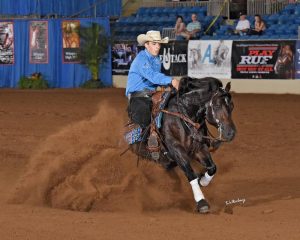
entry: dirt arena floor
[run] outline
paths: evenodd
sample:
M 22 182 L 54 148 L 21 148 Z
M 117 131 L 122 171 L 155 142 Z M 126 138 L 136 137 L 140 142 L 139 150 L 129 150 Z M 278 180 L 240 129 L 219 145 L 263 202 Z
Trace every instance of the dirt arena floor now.
M 218 168 L 217 174 L 210 185 L 202 189 L 211 206 L 211 214 L 199 215 L 194 212 L 195 205 L 190 185 L 179 169 L 167 172 L 158 165 L 150 162 L 142 161 L 136 167 L 136 157 L 128 152 L 120 158 L 120 153 L 127 148 L 121 139 L 122 127 L 126 120 L 124 89 L 86 90 L 58 90 L 36 91 L 6 90 L 1 89 L 0 97 L 0 240 L 71 240 L 128 239 L 132 240 L 157 239 L 167 240 L 198 239 L 300 240 L 300 234 L 300 102 L 300 96 L 292 95 L 269 95 L 233 94 L 235 106 L 234 119 L 239 133 L 233 142 L 222 146 L 213 156 Z

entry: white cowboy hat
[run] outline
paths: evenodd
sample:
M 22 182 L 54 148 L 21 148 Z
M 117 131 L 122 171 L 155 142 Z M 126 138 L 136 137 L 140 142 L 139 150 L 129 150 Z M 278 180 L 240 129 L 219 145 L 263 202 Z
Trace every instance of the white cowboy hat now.
M 148 31 L 146 34 L 142 34 L 138 35 L 137 40 L 140 45 L 144 45 L 147 42 L 151 42 L 164 43 L 168 43 L 169 39 L 168 37 L 161 39 L 161 35 L 159 31 L 155 31 L 151 30 L 152 31 Z

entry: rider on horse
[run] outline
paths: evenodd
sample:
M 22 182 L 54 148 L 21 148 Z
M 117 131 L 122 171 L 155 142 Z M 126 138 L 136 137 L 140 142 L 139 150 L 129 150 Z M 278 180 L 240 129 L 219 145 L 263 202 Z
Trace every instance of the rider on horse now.
M 168 37 L 162 39 L 159 31 L 148 31 L 147 33 L 138 35 L 137 40 L 140 45 L 145 46 L 145 50 L 139 52 L 139 53 L 134 60 L 131 65 L 128 76 L 128 80 L 126 90 L 126 95 L 129 100 L 129 105 L 128 110 L 129 116 L 133 122 L 139 124 L 142 129 L 147 128 L 151 122 L 152 101 L 151 97 L 157 87 L 162 86 L 162 87 L 171 85 L 178 90 L 179 84 L 178 80 L 161 73 L 161 63 L 159 57 L 160 46 L 164 43 L 168 43 Z M 148 141 L 148 148 L 156 148 L 158 144 L 157 134 L 150 134 Z

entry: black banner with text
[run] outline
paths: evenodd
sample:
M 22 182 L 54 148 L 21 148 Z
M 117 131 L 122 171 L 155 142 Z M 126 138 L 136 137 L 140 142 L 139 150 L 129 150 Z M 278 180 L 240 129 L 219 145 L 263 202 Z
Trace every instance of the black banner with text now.
M 169 76 L 183 76 L 187 75 L 187 42 L 172 42 L 167 44 L 162 44 L 159 54 L 160 59 L 162 64 L 161 67 L 161 72 Z M 112 45 L 112 64 L 113 68 L 112 73 L 115 75 L 127 75 L 129 71 L 132 62 L 136 56 L 140 51 L 146 48 L 143 46 L 137 46 L 137 42 L 119 42 Z
M 232 78 L 259 79 L 293 79 L 295 76 L 295 64 L 294 60 L 295 46 L 296 42 L 287 40 L 287 41 L 282 40 L 280 41 L 270 41 L 266 42 L 254 41 L 249 42 L 245 41 L 234 41 L 232 49 Z
M 162 63 L 162 67 L 161 69 L 163 73 L 169 76 L 183 76 L 187 75 L 187 50 L 188 44 L 187 40 L 182 42 L 178 41 L 179 42 L 172 42 L 167 44 L 163 44 L 162 43 L 159 55 L 160 53 L 160 59 Z
M 129 71 L 132 62 L 136 56 L 138 51 L 137 45 L 138 44 L 134 42 L 130 42 L 124 43 L 126 42 L 122 42 L 118 43 L 114 43 L 112 46 L 112 73 L 115 75 L 127 75 Z

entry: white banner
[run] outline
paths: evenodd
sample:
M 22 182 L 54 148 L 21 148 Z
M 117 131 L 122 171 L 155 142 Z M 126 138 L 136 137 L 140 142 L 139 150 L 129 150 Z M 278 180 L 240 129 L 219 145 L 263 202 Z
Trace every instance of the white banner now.
M 196 78 L 206 77 L 225 78 L 231 78 L 231 62 L 232 44 L 233 40 L 190 40 L 188 46 L 188 76 Z

